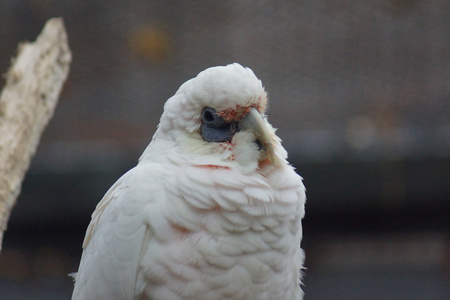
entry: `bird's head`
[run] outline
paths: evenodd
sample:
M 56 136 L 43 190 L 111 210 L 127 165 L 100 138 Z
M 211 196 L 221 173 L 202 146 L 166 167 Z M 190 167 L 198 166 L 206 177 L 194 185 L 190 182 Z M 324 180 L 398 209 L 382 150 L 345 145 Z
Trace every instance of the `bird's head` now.
M 260 81 L 249 68 L 245 68 L 236 63 L 230 65 L 210 68 L 198 74 L 198 76 L 184 83 L 173 97 L 166 102 L 158 129 L 151 143 L 141 159 L 146 159 L 154 149 L 153 144 L 167 143 L 167 147 L 176 147 L 189 159 L 189 163 L 193 164 L 223 167 L 231 167 L 236 166 L 244 172 L 256 169 L 260 164 L 269 163 L 276 165 L 286 164 L 286 152 L 280 143 L 280 139 L 275 135 L 275 129 L 269 124 L 265 115 L 267 103 L 267 95 Z

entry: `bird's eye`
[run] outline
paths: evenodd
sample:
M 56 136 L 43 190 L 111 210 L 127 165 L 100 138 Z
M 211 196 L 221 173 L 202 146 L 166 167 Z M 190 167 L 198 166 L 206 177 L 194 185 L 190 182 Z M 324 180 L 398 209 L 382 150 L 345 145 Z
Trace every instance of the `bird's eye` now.
M 238 123 L 233 121 L 234 122 L 228 122 L 222 117 L 217 113 L 215 109 L 208 107 L 203 109 L 201 116 L 202 123 L 200 127 L 200 133 L 202 137 L 205 141 L 212 142 L 229 142 L 237 131 L 239 131 Z
M 218 128 L 224 126 L 227 122 L 219 115 L 217 113 L 213 108 L 206 107 L 203 111 L 202 114 L 202 123 L 209 127 Z

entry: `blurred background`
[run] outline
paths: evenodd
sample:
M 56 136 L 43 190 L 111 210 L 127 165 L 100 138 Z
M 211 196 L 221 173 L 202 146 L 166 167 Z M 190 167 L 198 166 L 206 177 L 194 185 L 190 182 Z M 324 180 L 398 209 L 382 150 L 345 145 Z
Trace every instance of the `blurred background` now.
M 165 102 L 181 84 L 207 67 L 237 62 L 252 69 L 263 82 L 270 97 L 269 121 L 276 127 L 292 163 L 304 178 L 308 198 L 302 246 L 306 251 L 305 299 L 450 299 L 450 2 L 444 0 L 306 1 L 215 1 L 23 0 L 0 2 L 0 72 L 5 73 L 20 41 L 34 41 L 49 18 L 63 16 L 73 56 L 70 74 L 54 116 L 46 131 L 26 178 L 6 234 L 0 259 L 0 299 L 70 299 L 73 281 L 66 275 L 77 270 L 84 233 L 96 204 L 115 180 L 134 165 L 155 131 Z

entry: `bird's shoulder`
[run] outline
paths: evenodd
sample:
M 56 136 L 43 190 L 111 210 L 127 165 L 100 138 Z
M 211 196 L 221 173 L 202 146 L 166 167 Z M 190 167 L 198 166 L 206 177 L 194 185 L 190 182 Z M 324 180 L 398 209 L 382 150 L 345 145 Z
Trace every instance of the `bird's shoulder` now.
M 106 227 L 110 224 L 121 224 L 126 218 L 128 224 L 137 224 L 134 226 L 143 226 L 147 217 L 149 217 L 144 214 L 150 211 L 147 207 L 157 205 L 163 201 L 167 182 L 171 180 L 168 171 L 160 164 L 156 163 L 139 164 L 124 174 L 111 186 L 102 199 L 97 205 L 91 217 L 91 221 L 88 227 L 83 244 L 83 248 L 87 247 L 99 227 Z M 129 222 L 130 218 L 134 219 L 133 223 Z

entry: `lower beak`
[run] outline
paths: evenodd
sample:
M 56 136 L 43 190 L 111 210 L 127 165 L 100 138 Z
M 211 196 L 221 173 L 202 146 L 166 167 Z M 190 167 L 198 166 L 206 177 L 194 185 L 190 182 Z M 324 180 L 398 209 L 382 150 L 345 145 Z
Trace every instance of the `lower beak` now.
M 261 143 L 262 149 L 265 151 L 266 155 L 270 162 L 277 164 L 278 161 L 275 155 L 273 143 L 266 123 L 263 118 L 260 114 L 255 108 L 251 108 L 250 110 L 240 122 L 240 130 L 243 131 L 247 130 L 253 132 L 256 136 L 257 140 Z

